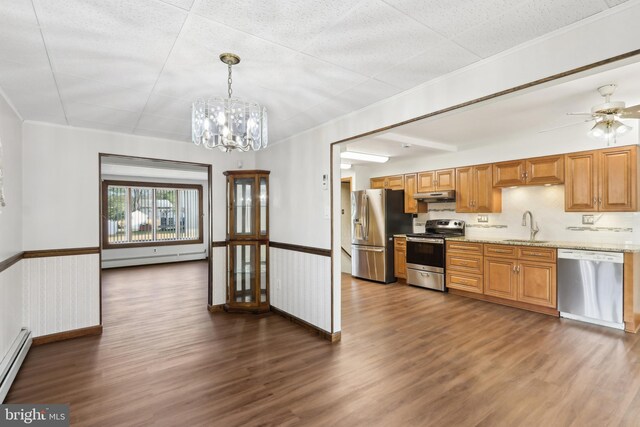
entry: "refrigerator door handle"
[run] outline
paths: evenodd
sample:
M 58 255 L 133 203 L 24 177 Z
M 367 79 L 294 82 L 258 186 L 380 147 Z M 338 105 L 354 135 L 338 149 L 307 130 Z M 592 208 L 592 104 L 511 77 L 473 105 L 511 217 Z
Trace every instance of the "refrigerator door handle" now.
M 352 250 L 359 251 L 369 252 L 373 252 L 380 253 L 385 251 L 385 249 L 383 248 L 375 248 L 356 246 L 352 246 Z
M 364 201 L 363 206 L 365 211 L 363 217 L 364 215 L 365 221 L 363 227 L 363 234 L 364 240 L 368 240 L 369 238 L 369 206 L 369 202 L 368 197 L 365 193 L 364 197 Z

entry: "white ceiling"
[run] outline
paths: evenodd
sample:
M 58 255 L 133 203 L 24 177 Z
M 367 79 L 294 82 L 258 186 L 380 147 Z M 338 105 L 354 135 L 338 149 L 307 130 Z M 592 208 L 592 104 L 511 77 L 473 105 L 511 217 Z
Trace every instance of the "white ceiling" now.
M 216 59 L 223 50 L 240 54 L 242 61 L 234 70 L 234 94 L 264 103 L 270 112 L 270 141 L 276 141 L 365 106 L 509 48 L 613 7 L 626 0 L 382 0 L 249 0 L 241 2 L 206 0 L 2 0 L 0 11 L 0 86 L 25 119 L 185 140 L 190 139 L 190 106 L 195 97 L 226 94 L 226 67 Z
M 394 160 L 418 155 L 423 156 L 493 144 L 519 136 L 536 135 L 542 138 L 549 134 L 570 129 L 577 135 L 585 135 L 593 123 L 585 123 L 591 116 L 572 116 L 565 114 L 571 112 L 589 112 L 591 107 L 605 101 L 597 91 L 598 87 L 612 83 L 618 85 L 612 100 L 625 102 L 627 106 L 640 105 L 640 62 L 636 62 L 527 92 L 498 98 L 469 108 L 418 121 L 392 129 L 381 134 L 367 137 L 345 144 L 346 150 L 390 156 Z M 623 120 L 637 131 L 640 126 L 640 120 Z M 415 138 L 415 143 L 408 148 L 403 148 L 401 143 L 410 141 Z M 439 148 L 437 144 L 442 144 L 445 149 Z

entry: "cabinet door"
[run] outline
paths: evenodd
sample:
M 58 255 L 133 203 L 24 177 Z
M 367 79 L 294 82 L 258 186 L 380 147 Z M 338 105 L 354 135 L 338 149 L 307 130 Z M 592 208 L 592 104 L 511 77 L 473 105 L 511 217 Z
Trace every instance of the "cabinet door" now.
M 516 161 L 502 162 L 493 165 L 493 187 L 506 187 L 524 185 L 526 181 L 525 161 L 521 160 Z
M 229 258 L 228 263 L 229 267 L 228 290 L 228 303 L 238 306 L 252 306 L 257 303 L 259 294 L 258 275 L 256 274 L 257 256 L 256 250 L 257 246 L 255 243 L 234 243 L 229 245 L 228 250 L 228 254 Z
M 395 277 L 400 278 L 406 279 L 406 240 L 399 238 L 395 238 L 394 253 L 394 267 Z
M 447 271 L 446 276 L 446 286 L 452 289 L 456 289 L 469 292 L 478 293 L 483 294 L 483 277 L 480 275 L 467 275 L 462 273 Z
M 456 184 L 457 188 L 456 195 L 456 212 L 463 213 L 474 212 L 473 203 L 473 190 L 474 186 L 473 167 L 456 168 Z
M 484 213 L 501 212 L 502 208 L 501 203 L 501 189 L 495 188 L 493 186 L 492 171 L 493 169 L 491 164 L 474 166 L 474 195 L 473 204 L 474 212 Z
M 422 172 L 418 173 L 418 179 L 417 190 L 419 193 L 436 191 L 436 186 L 435 184 L 436 176 L 434 171 L 428 171 L 426 172 Z
M 258 234 L 256 227 L 257 223 L 256 218 L 256 212 L 257 208 L 255 203 L 257 186 L 255 175 L 237 175 L 229 178 L 229 187 L 230 193 L 229 198 L 228 237 L 231 239 L 255 239 Z
M 513 300 L 517 300 L 517 288 L 516 261 L 511 259 L 489 258 L 485 258 L 484 275 L 484 294 L 497 297 Z
M 392 175 L 394 176 L 390 176 L 386 177 L 385 184 L 385 188 L 387 188 L 393 190 L 404 190 L 404 175 Z
M 600 152 L 600 183 L 598 203 L 600 211 L 637 211 L 637 147 L 631 146 L 604 150 Z
M 565 157 L 565 211 L 586 212 L 598 210 L 598 172 L 597 151 L 586 152 L 567 154 Z
M 439 170 L 435 172 L 435 177 L 436 191 L 448 191 L 456 189 L 455 180 L 455 169 L 446 169 L 444 170 Z
M 518 285 L 518 301 L 552 308 L 556 307 L 556 263 L 538 263 L 527 261 L 520 261 L 517 267 Z
M 413 197 L 417 190 L 417 174 L 407 174 L 404 178 L 404 213 L 424 213 L 428 211 L 427 203 L 422 202 L 415 199 Z
M 564 181 L 564 156 L 560 155 L 561 156 L 551 156 L 529 159 L 526 162 L 526 178 L 527 184 L 535 185 L 552 184 L 562 184 Z
M 373 189 L 383 189 L 384 187 L 385 181 L 385 177 L 378 177 L 376 178 L 371 178 L 370 181 L 370 188 Z

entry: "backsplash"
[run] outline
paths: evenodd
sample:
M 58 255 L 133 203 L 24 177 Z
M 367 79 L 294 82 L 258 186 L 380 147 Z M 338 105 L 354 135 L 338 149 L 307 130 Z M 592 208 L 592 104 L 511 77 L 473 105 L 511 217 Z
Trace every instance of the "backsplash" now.
M 529 227 L 521 226 L 523 213 L 528 209 L 533 213 L 534 221 L 538 223 L 540 231 L 536 236 L 536 240 L 546 240 L 580 242 L 640 244 L 640 213 L 594 213 L 594 224 L 582 224 L 582 215 L 587 213 L 568 213 L 564 211 L 564 185 L 548 186 L 540 186 L 505 188 L 502 193 L 503 212 L 494 214 L 482 214 L 488 216 L 489 223 L 478 223 L 478 214 L 455 213 L 455 203 L 438 203 L 429 205 L 430 213 L 420 214 L 414 221 L 414 232 L 424 232 L 424 220 L 431 219 L 454 218 L 463 220 L 467 223 L 466 236 L 473 238 L 506 238 L 529 239 Z

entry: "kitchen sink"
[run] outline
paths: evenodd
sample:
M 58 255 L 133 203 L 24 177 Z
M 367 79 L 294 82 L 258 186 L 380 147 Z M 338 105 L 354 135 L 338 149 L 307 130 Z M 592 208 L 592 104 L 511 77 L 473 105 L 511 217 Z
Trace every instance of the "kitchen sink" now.
M 509 242 L 528 243 L 546 243 L 549 241 L 539 240 L 520 239 L 506 239 L 503 241 Z

